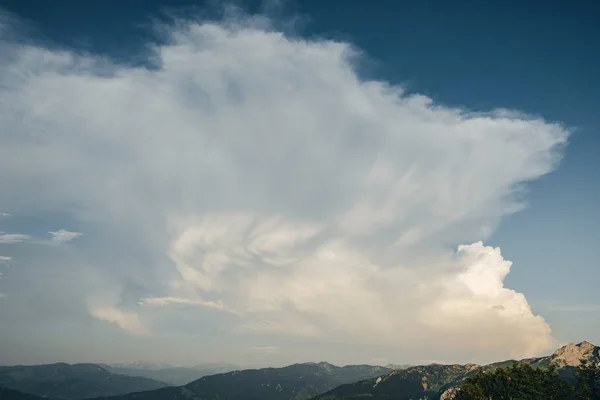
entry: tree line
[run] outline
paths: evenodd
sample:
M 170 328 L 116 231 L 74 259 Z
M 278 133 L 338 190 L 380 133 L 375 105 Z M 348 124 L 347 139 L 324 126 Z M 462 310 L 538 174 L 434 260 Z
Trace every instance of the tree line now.
M 452 400 L 600 400 L 600 366 L 595 366 L 583 360 L 574 372 L 571 382 L 566 378 L 560 375 L 555 367 L 545 368 L 535 368 L 527 364 L 515 364 L 511 367 L 499 368 L 492 371 L 480 371 L 471 377 L 467 378 L 455 396 Z

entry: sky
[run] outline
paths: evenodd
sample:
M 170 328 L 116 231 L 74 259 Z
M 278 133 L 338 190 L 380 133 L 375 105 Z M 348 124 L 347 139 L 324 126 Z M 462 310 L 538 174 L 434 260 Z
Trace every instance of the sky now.
M 0 363 L 160 361 L 179 365 L 222 362 L 261 366 L 325 360 L 336 364 L 373 363 L 485 362 L 547 354 L 562 344 L 586 340 L 600 345 L 599 255 L 600 139 L 600 50 L 599 5 L 593 2 L 419 1 L 330 1 L 203 2 L 150 0 L 142 2 L 0 0 Z

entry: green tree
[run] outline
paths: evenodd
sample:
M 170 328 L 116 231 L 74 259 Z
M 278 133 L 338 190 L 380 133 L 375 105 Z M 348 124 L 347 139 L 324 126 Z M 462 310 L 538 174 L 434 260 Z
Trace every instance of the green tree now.
M 587 362 L 586 360 L 582 359 L 575 373 L 575 376 L 577 380 L 576 388 L 577 398 L 579 400 L 600 400 L 600 366 L 594 366 Z
M 527 364 L 516 364 L 509 368 L 499 368 L 493 371 L 487 372 L 480 371 L 465 381 L 453 400 L 578 400 L 574 389 L 567 380 L 558 375 L 557 371 L 553 368 L 546 369 L 534 368 Z

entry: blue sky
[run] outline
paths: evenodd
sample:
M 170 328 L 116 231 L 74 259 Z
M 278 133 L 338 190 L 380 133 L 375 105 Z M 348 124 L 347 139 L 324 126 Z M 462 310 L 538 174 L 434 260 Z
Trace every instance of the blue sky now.
M 95 361 L 148 358 L 170 362 L 219 361 L 274 364 L 318 358 L 338 362 L 482 361 L 543 351 L 563 342 L 586 340 L 600 344 L 600 303 L 597 292 L 600 231 L 599 194 L 600 64 L 599 6 L 590 2 L 379 2 L 330 2 L 238 3 L 245 10 L 219 17 L 218 6 L 189 1 L 89 2 L 62 1 L 47 7 L 36 1 L 2 1 L 2 51 L 9 56 L 0 69 L 5 112 L 0 124 L 7 145 L 0 179 L 6 191 L 1 200 L 0 232 L 29 236 L 0 245 L 4 260 L 0 283 L 2 328 L 4 362 Z M 370 80 L 428 98 L 439 108 L 431 115 L 420 101 L 399 104 L 382 89 L 365 85 Z M 204 31 L 198 37 L 184 27 L 205 25 L 207 20 L 227 33 L 233 20 L 251 27 L 228 42 Z M 490 124 L 446 115 L 453 108 L 483 113 L 499 108 L 520 112 L 513 118 L 494 113 Z M 170 74 L 141 73 L 155 54 L 147 45 L 158 40 L 169 52 L 161 53 Z M 488 303 L 511 312 L 529 303 L 534 313 L 499 317 L 483 311 Z M 238 245 L 271 255 L 241 268 Z M 186 23 L 153 29 L 168 5 L 170 13 L 188 18 Z M 350 44 L 363 53 L 351 62 L 326 40 Z M 514 187 L 528 182 L 519 197 L 528 206 L 512 214 Z M 266 25 L 268 33 L 283 32 L 282 41 L 251 41 Z M 413 179 L 422 184 L 412 197 L 388 189 L 396 183 L 407 192 Z M 207 232 L 225 232 L 218 248 L 207 249 Z M 256 225 L 263 228 L 261 242 L 239 237 Z M 320 73 L 324 93 L 304 92 Z M 447 253 L 480 240 L 502 252 L 474 245 L 449 257 Z M 260 64 L 261 50 L 278 55 L 267 64 Z M 279 85 L 291 85 L 295 90 L 281 99 Z M 502 275 L 504 259 L 514 262 L 508 275 Z M 381 179 L 354 186 L 366 174 Z M 266 82 L 262 72 L 281 62 L 272 68 L 273 81 Z M 498 288 L 502 286 L 525 295 L 526 300 Z M 430 349 L 426 339 L 449 344 Z M 275 127 L 299 127 L 284 135 Z M 316 102 L 339 90 L 340 97 Z M 240 71 L 230 61 L 250 65 Z M 211 145 L 223 152 L 203 153 Z M 557 165 L 547 157 L 564 156 Z M 324 110 L 329 117 L 310 119 Z M 298 152 L 277 153 L 288 146 Z M 163 100 L 176 91 L 178 100 Z M 109 66 L 96 61 L 106 56 Z M 150 101 L 158 92 L 166 97 Z M 462 143 L 475 147 L 467 153 Z

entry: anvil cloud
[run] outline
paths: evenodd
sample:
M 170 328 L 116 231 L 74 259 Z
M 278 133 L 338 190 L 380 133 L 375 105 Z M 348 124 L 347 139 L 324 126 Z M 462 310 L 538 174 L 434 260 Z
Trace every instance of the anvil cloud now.
M 207 321 L 224 329 L 223 348 L 234 337 L 277 338 L 278 342 L 250 343 L 244 348 L 277 348 L 279 353 L 302 351 L 284 347 L 287 339 L 299 341 L 304 347 L 336 340 L 371 349 L 373 356 L 392 350 L 401 356 L 403 349 L 458 349 L 467 357 L 527 356 L 545 351 L 555 343 L 548 324 L 531 310 L 524 295 L 503 286 L 511 265 L 495 247 L 485 244 L 502 217 L 525 207 L 523 185 L 554 170 L 569 134 L 561 125 L 505 109 L 479 113 L 440 104 L 388 82 L 362 79 L 355 66 L 361 52 L 348 43 L 293 37 L 252 20 L 182 23 L 167 29 L 168 39 L 154 47 L 154 68 L 125 66 L 98 57 L 5 40 L 0 48 L 0 116 L 0 209 L 15 215 L 60 214 L 77 223 L 77 229 L 86 234 L 65 249 L 50 249 L 53 273 L 77 283 L 47 291 L 46 298 L 66 296 L 85 305 L 85 313 L 76 312 L 57 300 L 63 316 L 81 321 L 97 319 L 126 335 L 159 336 L 168 341 L 176 328 L 160 321 L 176 315 L 186 320 L 186 332 Z M 23 292 L 38 290 L 43 284 L 31 285 L 15 276 L 29 273 L 25 267 L 6 272 L 1 283 L 10 300 L 8 281 L 13 273 Z M 55 241 L 68 241 L 81 234 L 65 230 L 52 232 Z M 34 258 L 28 268 L 48 261 Z

